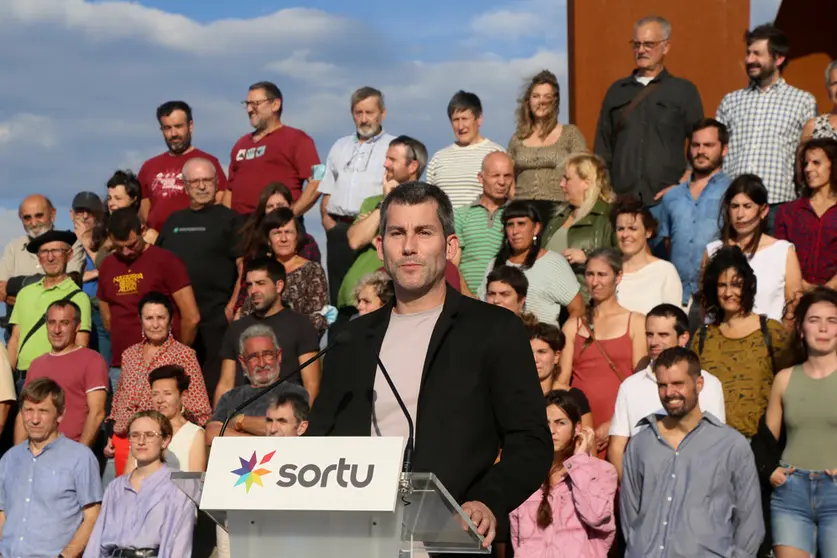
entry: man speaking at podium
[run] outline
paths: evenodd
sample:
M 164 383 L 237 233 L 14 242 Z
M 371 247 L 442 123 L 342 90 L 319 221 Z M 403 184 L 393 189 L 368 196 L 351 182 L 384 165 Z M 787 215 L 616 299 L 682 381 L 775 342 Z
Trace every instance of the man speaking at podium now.
M 378 253 L 395 284 L 395 301 L 346 325 L 353 341 L 338 345 L 326 356 L 321 391 L 313 406 L 307 436 L 408 436 L 408 422 L 375 359 L 378 354 L 415 423 L 415 446 L 412 471 L 435 473 L 485 537 L 486 547 L 495 538 L 497 518 L 504 517 L 537 490 L 548 474 L 554 452 L 545 417 L 545 408 L 530 344 L 520 319 L 509 311 L 464 297 L 445 284 L 445 265 L 459 250 L 450 200 L 438 187 L 416 181 L 398 186 L 382 202 Z M 494 464 L 501 448 L 502 459 Z

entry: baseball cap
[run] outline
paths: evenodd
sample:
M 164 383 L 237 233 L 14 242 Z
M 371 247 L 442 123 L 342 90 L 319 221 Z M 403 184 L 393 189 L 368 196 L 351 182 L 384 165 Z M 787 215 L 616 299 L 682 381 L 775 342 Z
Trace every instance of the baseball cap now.
M 80 192 L 73 198 L 72 205 L 72 210 L 79 210 L 84 209 L 96 213 L 104 213 L 104 205 L 99 196 L 92 192 L 86 191 L 84 192 Z

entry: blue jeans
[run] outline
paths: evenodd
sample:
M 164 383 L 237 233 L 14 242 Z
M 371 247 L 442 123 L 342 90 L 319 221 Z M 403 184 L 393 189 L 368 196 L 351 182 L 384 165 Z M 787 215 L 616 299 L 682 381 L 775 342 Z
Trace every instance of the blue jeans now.
M 785 483 L 774 489 L 771 498 L 771 516 L 774 546 L 788 546 L 822 558 L 837 558 L 837 477 L 832 477 L 821 471 L 795 470 Z

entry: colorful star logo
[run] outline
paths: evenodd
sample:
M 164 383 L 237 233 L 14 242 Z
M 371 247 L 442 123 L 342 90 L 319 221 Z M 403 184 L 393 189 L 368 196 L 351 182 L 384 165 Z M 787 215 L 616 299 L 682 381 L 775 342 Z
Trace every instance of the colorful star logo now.
M 246 460 L 240 456 L 241 467 L 230 472 L 240 477 L 234 486 L 244 484 L 248 494 L 253 484 L 256 484 L 263 487 L 262 481 L 261 477 L 272 472 L 264 467 L 257 468 L 257 453 L 254 451 L 250 459 Z M 263 457 L 258 463 L 259 466 L 269 462 L 275 453 L 275 451 L 273 451 Z

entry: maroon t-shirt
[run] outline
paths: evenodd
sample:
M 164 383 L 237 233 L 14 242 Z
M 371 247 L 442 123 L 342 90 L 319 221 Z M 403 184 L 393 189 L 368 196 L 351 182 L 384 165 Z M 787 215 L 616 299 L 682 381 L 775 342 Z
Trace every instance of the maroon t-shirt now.
M 174 293 L 190 285 L 189 277 L 185 266 L 181 260 L 171 252 L 150 244 L 138 259 L 128 265 L 113 254 L 104 259 L 99 271 L 97 298 L 109 305 L 110 315 L 110 334 L 112 345 L 112 367 L 121 367 L 122 354 L 124 350 L 142 340 L 141 322 L 138 311 L 139 302 L 146 293 L 156 291 L 168 296 L 174 305 L 174 315 L 172 323 L 172 331 L 177 339 L 180 333 L 178 308 L 172 297 Z
M 146 161 L 139 171 L 138 178 L 142 188 L 142 198 L 150 200 L 150 209 L 147 222 L 148 227 L 159 231 L 170 214 L 176 211 L 185 209 L 189 207 L 189 197 L 185 191 L 182 176 L 182 169 L 185 163 L 192 158 L 199 157 L 207 159 L 214 164 L 218 180 L 218 190 L 227 190 L 227 180 L 223 170 L 217 158 L 196 148 L 180 156 L 172 156 L 168 151 Z
M 283 126 L 255 142 L 251 133 L 241 137 L 232 148 L 229 170 L 229 188 L 232 192 L 231 208 L 242 215 L 255 211 L 260 193 L 270 182 L 280 182 L 290 189 L 293 200 L 297 200 L 302 192 L 303 183 L 312 176 L 312 167 L 320 163 L 314 142 L 304 131 L 287 126 Z
M 45 377 L 54 380 L 65 392 L 65 413 L 58 430 L 68 438 L 79 442 L 89 411 L 87 400 L 87 394 L 92 391 L 109 389 L 108 365 L 101 355 L 89 348 L 80 348 L 67 354 L 57 355 L 47 353 L 33 360 L 27 373 L 25 383 L 27 385 L 36 379 Z

